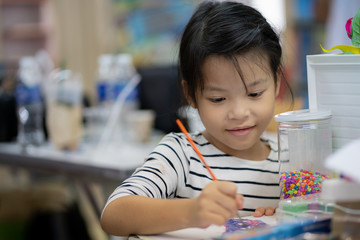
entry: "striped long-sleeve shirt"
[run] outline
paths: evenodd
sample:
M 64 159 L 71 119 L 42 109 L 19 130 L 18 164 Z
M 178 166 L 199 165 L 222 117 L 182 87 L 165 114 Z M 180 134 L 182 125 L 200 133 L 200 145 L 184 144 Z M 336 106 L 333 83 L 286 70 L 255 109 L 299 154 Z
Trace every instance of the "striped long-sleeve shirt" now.
M 187 140 L 184 134 L 180 133 L 171 133 L 166 135 L 146 159 L 143 166 L 139 167 L 135 172 L 118 187 L 114 191 L 108 199 L 106 205 L 120 197 L 130 195 L 140 195 L 155 198 L 193 198 L 199 196 L 201 190 L 213 179 Z M 226 154 L 207 141 L 201 133 L 191 134 L 192 138 L 216 177 L 220 180 L 230 181 L 236 183 L 238 192 L 244 196 L 244 207 L 240 213 L 243 216 L 251 214 L 257 207 L 277 206 L 279 198 L 279 165 L 277 153 L 277 143 L 267 139 L 263 139 L 264 143 L 270 146 L 271 150 L 268 158 L 261 161 L 252 161 L 243 159 Z

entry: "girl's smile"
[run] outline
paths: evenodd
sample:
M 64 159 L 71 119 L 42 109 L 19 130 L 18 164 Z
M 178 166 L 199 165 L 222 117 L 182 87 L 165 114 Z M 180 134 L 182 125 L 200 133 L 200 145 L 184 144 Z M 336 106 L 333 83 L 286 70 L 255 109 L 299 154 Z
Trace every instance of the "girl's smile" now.
M 255 127 L 256 126 L 246 126 L 244 127 L 239 127 L 231 129 L 227 129 L 226 131 L 227 131 L 231 134 L 235 136 L 245 136 L 251 133 L 252 131 Z

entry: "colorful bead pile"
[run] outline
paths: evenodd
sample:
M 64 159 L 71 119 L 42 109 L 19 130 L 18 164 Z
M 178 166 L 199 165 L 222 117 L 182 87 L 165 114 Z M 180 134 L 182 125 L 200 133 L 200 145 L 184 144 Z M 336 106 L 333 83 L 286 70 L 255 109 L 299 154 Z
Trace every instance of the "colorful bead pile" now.
M 322 181 L 331 177 L 318 173 L 319 172 L 314 173 L 310 171 L 305 170 L 301 170 L 297 171 L 286 172 L 282 173 L 280 177 L 280 198 L 283 199 L 311 194 L 321 192 Z

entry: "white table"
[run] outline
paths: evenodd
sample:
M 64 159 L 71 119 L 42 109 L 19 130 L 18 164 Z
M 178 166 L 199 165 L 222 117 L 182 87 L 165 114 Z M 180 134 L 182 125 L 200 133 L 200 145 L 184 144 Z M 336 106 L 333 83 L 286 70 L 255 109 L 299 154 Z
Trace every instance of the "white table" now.
M 53 175 L 63 175 L 77 183 L 81 184 L 93 206 L 97 215 L 100 216 L 102 207 L 96 200 L 97 198 L 91 189 L 91 184 L 97 182 L 102 184 L 113 183 L 119 184 L 131 174 L 138 167 L 143 163 L 145 158 L 153 149 L 158 141 L 153 141 L 148 143 L 125 143 L 118 145 L 116 144 L 108 145 L 100 149 L 95 146 L 87 144 L 83 144 L 75 151 L 66 151 L 58 150 L 49 144 L 46 144 L 40 147 L 27 147 L 25 151 L 21 146 L 16 143 L 0 143 L 0 165 L 26 169 L 32 172 L 43 173 Z
M 120 146 L 107 146 L 106 149 L 97 150 L 94 146 L 88 145 L 81 145 L 77 151 L 67 151 L 57 150 L 49 144 L 39 147 L 28 146 L 25 151 L 16 143 L 0 143 L 0 164 L 4 164 L 17 167 L 23 167 L 35 171 L 63 174 L 80 178 L 82 177 L 101 180 L 117 180 L 121 181 L 128 177 L 135 169 L 143 163 L 145 157 L 154 149 L 155 142 L 143 144 L 124 144 Z

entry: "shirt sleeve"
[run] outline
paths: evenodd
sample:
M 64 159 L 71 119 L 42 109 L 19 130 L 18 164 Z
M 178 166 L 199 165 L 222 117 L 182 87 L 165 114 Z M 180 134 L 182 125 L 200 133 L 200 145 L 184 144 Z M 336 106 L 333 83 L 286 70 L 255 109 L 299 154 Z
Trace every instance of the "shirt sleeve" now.
M 120 184 L 109 197 L 105 206 L 106 207 L 109 203 L 122 196 L 134 195 L 138 195 L 156 198 L 173 198 L 176 194 L 177 187 L 179 181 L 185 181 L 186 177 L 184 173 L 188 172 L 188 163 L 185 151 L 186 145 L 180 136 L 176 134 L 171 133 L 166 135 L 145 160 L 144 164 L 140 167 L 136 169 L 134 173 L 127 179 Z

